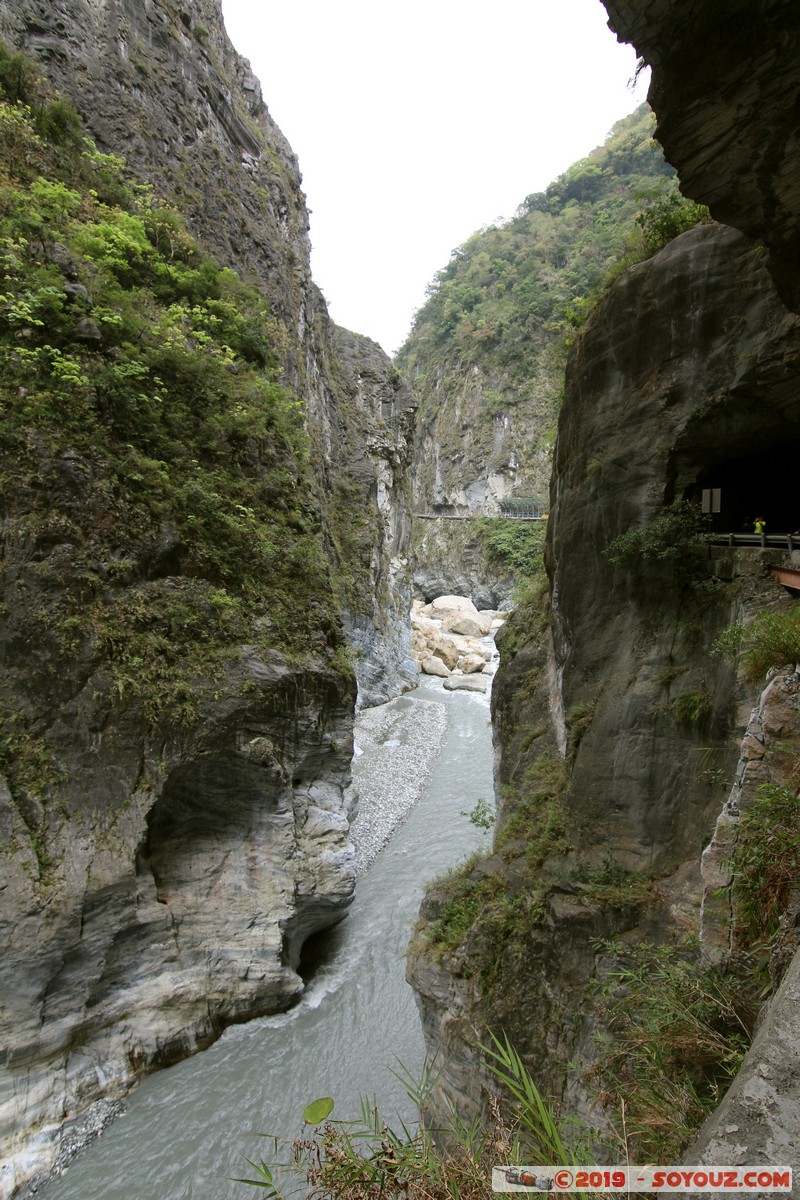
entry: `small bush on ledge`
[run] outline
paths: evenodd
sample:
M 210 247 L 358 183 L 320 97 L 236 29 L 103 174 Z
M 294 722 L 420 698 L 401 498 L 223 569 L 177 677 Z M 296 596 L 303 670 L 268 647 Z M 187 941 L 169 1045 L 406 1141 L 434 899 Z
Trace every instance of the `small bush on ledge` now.
M 750 625 L 738 624 L 728 626 L 715 641 L 714 654 L 739 660 L 746 679 L 753 682 L 763 678 L 769 670 L 800 663 L 800 603 L 794 602 L 790 608 L 780 611 L 763 611 L 756 614 Z
M 604 551 L 609 561 L 616 565 L 629 565 L 644 562 L 664 562 L 679 563 L 692 553 L 699 537 L 707 530 L 704 519 L 699 507 L 686 501 L 677 501 L 658 515 L 646 526 L 624 532 L 611 541 Z

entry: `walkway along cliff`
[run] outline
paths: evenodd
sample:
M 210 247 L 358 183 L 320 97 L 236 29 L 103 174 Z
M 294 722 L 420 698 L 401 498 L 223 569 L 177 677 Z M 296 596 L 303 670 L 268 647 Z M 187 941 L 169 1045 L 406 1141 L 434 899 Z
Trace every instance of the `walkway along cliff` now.
M 764 681 L 747 682 L 712 647 L 729 623 L 790 611 L 797 601 L 768 571 L 771 561 L 797 566 L 797 552 L 711 547 L 693 541 L 686 507 L 723 477 L 754 510 L 777 487 L 774 507 L 784 533 L 798 527 L 791 486 L 800 449 L 800 334 L 791 287 L 798 206 L 797 97 L 800 86 L 798 17 L 789 4 L 732 5 L 721 23 L 714 4 L 612 2 L 606 5 L 619 33 L 632 39 L 653 68 L 651 95 L 661 140 L 688 194 L 746 233 L 721 224 L 698 226 L 619 278 L 593 312 L 570 356 L 556 447 L 547 549 L 548 593 L 523 603 L 500 638 L 501 666 L 493 695 L 499 816 L 493 854 L 429 891 L 408 962 L 430 1048 L 445 1063 L 432 1107 L 453 1101 L 468 1115 L 481 1110 L 490 1081 L 481 1073 L 479 1044 L 490 1030 L 509 1033 L 544 1091 L 613 1140 L 620 1099 L 628 1099 L 628 1152 L 676 1155 L 730 1079 L 723 1062 L 668 1042 L 666 1009 L 655 1015 L 643 977 L 682 980 L 684 1001 L 712 962 L 721 969 L 709 987 L 728 990 L 729 1049 L 755 1018 L 752 951 L 731 887 L 730 850 L 759 783 L 797 793 L 798 683 L 793 662 L 781 670 L 760 702 Z M 795 942 L 791 904 L 773 956 L 773 996 L 754 1047 L 719 1114 L 685 1161 L 794 1163 L 797 1169 L 796 964 L 790 968 Z M 644 1041 L 652 1089 L 637 1065 L 634 1035 L 647 1029 L 660 1031 Z M 685 1082 L 657 1098 L 656 1086 Z
M 406 470 L 414 404 L 379 347 L 332 324 L 309 270 L 308 218 L 297 162 L 262 101 L 259 85 L 224 33 L 219 2 L 11 2 L 0 10 L 3 169 L 4 287 L 2 337 L 4 372 L 2 685 L 0 967 L 0 1196 L 53 1166 L 65 1121 L 123 1095 L 140 1071 L 194 1052 L 230 1023 L 287 1006 L 304 986 L 295 969 L 304 939 L 342 919 L 352 895 L 354 874 L 348 827 L 356 669 L 364 704 L 399 693 L 417 673 L 409 657 L 407 549 L 410 525 Z M 85 160 L 78 122 L 71 101 L 97 145 Z M 129 189 L 112 155 L 126 157 L 129 179 L 153 190 Z

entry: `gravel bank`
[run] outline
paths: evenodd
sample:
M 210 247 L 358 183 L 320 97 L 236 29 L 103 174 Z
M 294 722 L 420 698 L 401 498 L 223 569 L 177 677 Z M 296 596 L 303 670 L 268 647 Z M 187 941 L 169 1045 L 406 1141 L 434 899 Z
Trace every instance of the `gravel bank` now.
M 357 717 L 355 728 L 356 755 L 353 764 L 353 779 L 358 798 L 358 812 L 351 828 L 351 838 L 355 849 L 356 871 L 360 876 L 383 849 L 394 831 L 425 791 L 433 762 L 440 748 L 447 727 L 448 719 L 445 703 L 400 697 L 383 705 L 363 710 Z

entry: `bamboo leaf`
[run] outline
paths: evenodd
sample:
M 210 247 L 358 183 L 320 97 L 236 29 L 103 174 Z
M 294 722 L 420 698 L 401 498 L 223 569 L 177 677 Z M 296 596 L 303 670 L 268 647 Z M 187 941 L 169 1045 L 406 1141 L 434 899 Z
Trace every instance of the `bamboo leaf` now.
M 330 1097 L 322 1097 L 307 1105 L 303 1111 L 303 1119 L 306 1124 L 311 1125 L 316 1125 L 325 1121 L 332 1111 L 334 1107 L 334 1100 Z

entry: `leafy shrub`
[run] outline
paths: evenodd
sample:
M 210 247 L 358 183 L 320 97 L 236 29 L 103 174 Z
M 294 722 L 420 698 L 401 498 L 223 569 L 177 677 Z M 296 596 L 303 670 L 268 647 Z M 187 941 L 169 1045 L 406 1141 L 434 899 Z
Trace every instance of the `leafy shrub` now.
M 636 216 L 635 220 L 640 234 L 639 241 L 643 257 L 650 257 L 681 233 L 701 223 L 708 223 L 712 220 L 709 210 L 705 205 L 696 203 L 683 197 L 678 190 L 677 186 L 673 185 L 661 196 L 654 200 Z
M 670 705 L 670 712 L 677 723 L 687 726 L 700 728 L 706 726 L 712 717 L 714 709 L 714 699 L 711 693 L 705 687 L 683 690 L 673 699 Z
M 751 681 L 761 680 L 770 669 L 800 663 L 800 604 L 794 603 L 789 608 L 775 612 L 769 611 L 757 612 L 751 624 L 737 624 L 727 627 L 716 640 L 713 653 L 740 661 L 745 677 Z
M 60 97 L 42 108 L 37 119 L 37 127 L 42 137 L 56 144 L 76 148 L 83 144 L 83 132 L 81 119 L 72 102 L 67 97 Z
M 800 800 L 795 792 L 786 787 L 763 783 L 757 790 L 752 805 L 742 813 L 731 863 L 737 918 L 747 930 L 749 939 L 770 941 L 777 932 L 780 919 L 800 883 Z
M 497 518 L 482 518 L 477 524 L 477 530 L 489 562 L 518 574 L 533 576 L 543 571 L 543 551 L 546 532 L 546 523 L 541 521 L 528 521 Z
M 432 886 L 440 893 L 443 901 L 438 916 L 425 926 L 425 935 L 434 946 L 439 955 L 456 950 L 463 942 L 467 934 L 485 905 L 504 894 L 503 878 L 495 872 L 481 875 L 475 873 L 476 859 L 472 859 Z
M 585 734 L 591 726 L 594 716 L 597 701 L 596 699 L 575 705 L 565 713 L 565 722 L 569 736 L 569 760 L 573 763 L 581 742 Z
M 643 1162 L 672 1162 L 707 1114 L 718 1104 L 747 1051 L 758 1007 L 757 1000 L 741 979 L 720 976 L 696 957 L 672 947 L 641 943 L 634 947 L 612 947 L 624 957 L 602 984 L 601 1008 L 613 1036 L 603 1041 L 598 1065 L 591 1074 L 601 1102 L 617 1127 L 632 1160 Z
M 610 563 L 621 565 L 635 565 L 645 562 L 666 562 L 672 564 L 680 564 L 693 557 L 700 537 L 706 529 L 704 519 L 699 507 L 686 501 L 678 501 L 657 515 L 646 527 L 629 530 L 619 535 L 606 547 L 605 554 Z
M 582 890 L 594 900 L 605 906 L 626 910 L 654 903 L 656 895 L 652 879 L 645 874 L 631 872 L 623 868 L 607 856 L 601 866 L 588 874 L 581 877 L 576 881 L 582 883 Z
M 499 827 L 495 841 L 495 848 L 507 861 L 523 855 L 531 870 L 537 870 L 549 855 L 563 853 L 568 848 L 565 838 L 565 815 L 563 799 L 568 783 L 567 767 L 563 759 L 556 753 L 539 755 L 525 773 L 520 782 L 507 787 L 504 798 L 508 816 Z
M 582 1146 L 587 1134 L 579 1123 L 560 1120 L 553 1105 L 542 1096 L 524 1065 L 506 1037 L 502 1041 L 490 1034 L 491 1044 L 482 1048 L 488 1070 L 497 1081 L 499 1096 L 490 1098 L 491 1121 L 487 1128 L 463 1123 L 455 1114 L 445 1128 L 429 1129 L 422 1118 L 437 1074 L 427 1063 L 418 1081 L 405 1078 L 408 1094 L 420 1111 L 420 1120 L 412 1132 L 404 1125 L 397 1131 L 385 1124 L 374 1102 L 362 1098 L 360 1116 L 354 1121 L 327 1121 L 311 1136 L 295 1141 L 291 1163 L 246 1160 L 256 1177 L 237 1181 L 264 1190 L 270 1200 L 284 1200 L 287 1194 L 297 1194 L 297 1185 L 281 1189 L 283 1173 L 302 1177 L 312 1197 L 329 1200 L 492 1200 L 492 1167 L 498 1164 L 560 1164 L 586 1160 L 588 1153 Z M 331 1099 L 325 1097 L 306 1108 L 305 1113 L 330 1111 Z M 276 1160 L 280 1152 L 280 1141 L 272 1138 Z
M 33 60 L 23 53 L 10 54 L 4 45 L 0 44 L 0 94 L 13 105 L 17 104 L 28 105 L 39 95 L 39 81 L 37 67 Z

